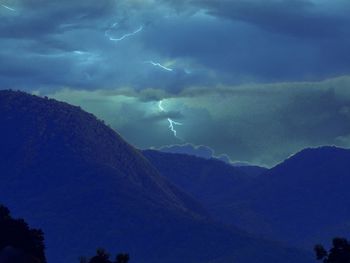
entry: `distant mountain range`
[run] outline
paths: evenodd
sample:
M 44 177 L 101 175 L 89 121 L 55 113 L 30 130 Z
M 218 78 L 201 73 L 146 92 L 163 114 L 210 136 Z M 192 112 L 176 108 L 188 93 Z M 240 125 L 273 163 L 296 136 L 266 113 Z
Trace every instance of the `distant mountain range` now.
M 215 159 L 220 160 L 226 163 L 230 164 L 234 166 L 241 167 L 246 166 L 252 168 L 263 168 L 261 167 L 255 166 L 249 163 L 240 161 L 232 161 L 227 154 L 215 155 L 215 154 L 214 150 L 207 146 L 202 145 L 198 145 L 198 146 L 188 143 L 184 144 L 179 144 L 169 145 L 158 148 L 152 148 L 152 150 L 156 150 L 162 152 L 169 153 L 173 153 L 184 154 L 199 157 L 206 159 Z
M 195 156 L 184 154 L 167 153 L 150 150 L 146 150 L 142 152 L 158 170 L 162 174 L 184 191 L 191 194 L 194 198 L 200 201 L 205 207 L 210 209 L 214 206 L 219 205 L 223 202 L 227 194 L 233 195 L 241 190 L 243 186 L 246 187 L 254 182 L 259 173 L 254 173 L 250 174 L 246 173 L 246 167 L 235 167 L 216 159 L 205 159 Z M 261 168 L 260 173 L 265 172 L 265 169 Z
M 188 143 L 187 144 L 175 145 L 164 146 L 157 149 L 158 151 L 170 153 L 175 153 L 191 155 L 199 157 L 206 159 L 217 159 L 223 161 L 227 163 L 231 163 L 230 159 L 227 155 L 223 154 L 218 156 L 214 155 L 214 151 L 210 147 L 202 145 L 196 146 L 192 144 Z
M 227 224 L 238 227 L 263 238 L 277 240 L 289 245 L 310 249 L 318 242 L 329 242 L 333 236 L 343 236 L 348 234 L 350 229 L 350 150 L 333 147 L 321 147 L 313 149 L 306 149 L 296 154 L 272 169 L 260 169 L 256 167 L 234 167 L 215 160 L 205 160 L 193 156 L 147 151 L 143 153 L 159 171 L 184 191 L 188 192 L 205 206 L 215 218 Z
M 245 262 L 249 263 L 280 262 L 310 262 L 310 255 L 300 250 L 289 248 L 278 243 L 256 238 L 236 228 L 216 222 L 199 198 L 179 185 L 169 177 L 165 177 L 137 150 L 124 141 L 119 135 L 94 116 L 68 104 L 19 92 L 7 91 L 0 91 L 0 202 L 9 207 L 15 216 L 24 217 L 31 226 L 40 228 L 45 232 L 48 263 L 78 262 L 78 256 L 91 254 L 97 247 L 103 247 L 110 251 L 127 251 L 135 262 L 170 263 L 174 262 L 195 263 L 218 263 Z M 245 173 L 237 168 L 238 179 L 228 180 L 227 184 L 233 184 L 236 180 L 248 186 L 257 175 L 245 177 Z M 220 189 L 218 185 L 211 195 Z M 224 176 L 216 180 L 224 180 Z M 225 188 L 223 192 L 231 189 Z

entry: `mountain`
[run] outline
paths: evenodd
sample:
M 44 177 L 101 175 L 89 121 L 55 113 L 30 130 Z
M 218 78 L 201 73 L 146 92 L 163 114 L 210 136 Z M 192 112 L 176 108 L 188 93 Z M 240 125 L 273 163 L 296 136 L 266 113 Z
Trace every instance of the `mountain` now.
M 249 174 L 249 170 L 237 170 L 237 167 L 232 167 L 210 160 L 198 159 L 182 155 L 173 155 L 148 151 L 144 153 L 158 170 L 182 189 L 196 198 L 219 220 L 227 224 L 236 226 L 248 232 L 266 239 L 277 240 L 286 244 L 307 249 L 311 249 L 314 244 L 321 242 L 327 242 L 335 236 L 343 236 L 350 232 L 350 150 L 333 147 L 321 147 L 312 149 L 306 149 L 294 155 L 272 169 L 258 169 L 256 173 Z
M 231 163 L 230 159 L 226 154 L 222 154 L 217 156 L 215 155 L 214 150 L 207 146 L 201 145 L 196 146 L 192 144 L 188 143 L 184 144 L 178 145 L 170 145 L 161 147 L 157 149 L 158 151 L 167 153 L 171 153 L 186 154 L 188 155 L 200 157 L 206 159 L 217 159 L 227 163 Z
M 209 159 L 213 158 L 214 153 L 212 149 L 209 147 L 202 145 L 196 146 L 188 143 L 186 144 L 178 145 L 174 145 L 164 146 L 156 150 L 163 152 L 170 153 L 172 153 L 185 154 L 204 158 L 205 159 Z
M 143 154 L 158 170 L 162 174 L 166 177 L 178 187 L 184 191 L 191 194 L 193 197 L 203 203 L 206 208 L 210 210 L 214 206 L 220 205 L 225 200 L 227 192 L 232 193 L 239 192 L 243 186 L 251 184 L 255 179 L 257 173 L 254 169 L 253 175 L 249 175 L 245 172 L 245 168 L 235 167 L 216 159 L 206 159 L 199 157 L 185 154 L 171 153 L 167 153 L 151 150 L 144 150 Z
M 264 173 L 268 171 L 268 168 L 263 167 L 254 165 L 247 164 L 245 165 L 237 165 L 233 164 L 234 167 L 238 170 L 244 173 L 249 176 L 257 177 L 264 174 Z
M 89 254 L 98 247 L 103 247 L 110 251 L 127 251 L 135 262 L 144 263 L 148 262 L 161 263 L 184 262 L 188 263 L 207 262 L 297 262 L 310 262 L 307 254 L 273 243 L 251 237 L 241 231 L 214 222 L 203 208 L 187 194 L 180 190 L 159 173 L 140 152 L 128 144 L 115 132 L 94 116 L 68 104 L 19 92 L 7 91 L 0 91 L 0 201 L 10 207 L 16 216 L 24 217 L 32 226 L 41 228 L 45 234 L 48 262 L 52 263 L 69 262 L 76 262 L 79 256 Z
M 239 167 L 233 166 L 216 159 L 205 159 L 198 157 L 185 154 L 167 153 L 151 150 L 146 150 L 142 152 L 159 171 L 179 188 L 188 193 L 202 204 L 211 214 L 215 219 L 229 225 L 237 225 L 249 231 L 253 228 L 261 226 L 261 222 L 257 222 L 254 211 L 247 203 L 247 199 L 246 191 L 251 189 L 259 177 L 264 177 L 263 174 L 268 169 L 255 166 L 245 166 Z
M 296 154 L 267 172 L 264 177 L 265 180 L 257 183 L 255 190 L 251 189 L 249 198 L 256 212 L 268 223 L 270 230 L 260 228 L 261 234 L 270 238 L 278 239 L 294 245 L 309 247 L 319 242 L 326 242 L 335 236 L 343 236 L 350 232 L 350 193 L 349 189 L 350 183 L 350 150 L 333 147 L 320 147 L 312 149 L 306 149 Z

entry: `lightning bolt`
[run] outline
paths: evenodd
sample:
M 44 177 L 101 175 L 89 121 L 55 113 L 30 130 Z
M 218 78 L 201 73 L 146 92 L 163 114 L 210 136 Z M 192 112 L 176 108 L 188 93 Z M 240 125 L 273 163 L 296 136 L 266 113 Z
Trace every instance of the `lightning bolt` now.
M 173 133 L 176 138 L 180 139 L 182 139 L 177 136 L 177 132 L 174 127 L 174 125 L 182 125 L 182 123 L 177 122 L 172 120 L 172 119 L 169 118 L 167 119 L 169 123 L 169 127 L 170 129 Z
M 122 36 L 118 38 L 113 37 L 109 35 L 110 30 L 118 25 L 118 23 L 114 23 L 111 27 L 111 28 L 105 31 L 105 36 L 109 38 L 110 41 L 113 41 L 118 42 L 130 37 L 142 31 L 143 30 L 143 26 L 142 25 L 136 30 L 130 33 L 125 34 Z
M 169 123 L 169 127 L 170 131 L 175 135 L 173 136 L 181 140 L 182 140 L 181 138 L 177 136 L 177 132 L 174 126 L 177 125 L 183 125 L 182 123 L 178 122 L 175 121 L 170 118 L 167 118 L 167 119 Z M 159 100 L 158 107 L 161 112 L 165 112 L 165 110 L 162 104 L 163 103 L 162 99 L 160 102 Z
M 1 6 L 11 11 L 15 12 L 16 10 L 15 9 L 10 7 L 3 4 L 1 4 Z
M 162 105 L 163 101 L 161 100 L 160 102 L 159 100 L 158 107 L 162 113 L 163 112 L 165 111 L 165 110 Z
M 145 61 L 145 63 L 147 63 L 157 67 L 159 67 L 164 70 L 171 72 L 174 70 L 161 64 L 153 61 Z

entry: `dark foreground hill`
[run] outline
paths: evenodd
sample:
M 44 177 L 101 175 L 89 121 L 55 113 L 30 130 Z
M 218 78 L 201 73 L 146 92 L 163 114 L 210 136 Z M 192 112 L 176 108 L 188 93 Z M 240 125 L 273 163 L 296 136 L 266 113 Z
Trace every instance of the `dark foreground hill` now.
M 311 249 L 313 245 L 319 242 L 326 242 L 335 236 L 346 236 L 350 231 L 350 150 L 333 147 L 323 147 L 312 149 L 306 149 L 296 154 L 282 163 L 258 176 L 249 176 L 246 170 L 240 170 L 216 161 L 201 159 L 187 155 L 169 154 L 153 151 L 146 151 L 145 155 L 159 170 L 162 174 L 169 178 L 177 185 L 199 200 L 218 220 L 238 227 L 263 238 L 281 241 L 290 245 Z
M 18 92 L 0 91 L 0 201 L 10 207 L 16 216 L 25 217 L 30 224 L 43 230 L 46 238 L 48 263 L 77 262 L 78 256 L 90 254 L 97 247 L 104 247 L 110 251 L 128 251 L 136 262 L 170 263 L 175 262 L 193 263 L 204 262 L 259 262 L 309 262 L 309 258 L 297 250 L 284 248 L 276 244 L 252 238 L 237 230 L 230 229 L 212 222 L 205 211 L 193 200 L 162 177 L 139 152 L 122 140 L 120 136 L 90 114 L 67 104 Z

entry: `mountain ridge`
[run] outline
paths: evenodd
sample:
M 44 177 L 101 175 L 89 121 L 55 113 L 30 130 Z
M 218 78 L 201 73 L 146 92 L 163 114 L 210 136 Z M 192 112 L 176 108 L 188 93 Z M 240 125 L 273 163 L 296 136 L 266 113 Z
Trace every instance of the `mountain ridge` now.
M 165 158 L 164 153 L 150 152 L 145 153 L 146 157 L 166 176 L 170 178 L 175 184 L 191 194 L 205 206 L 216 219 L 244 230 L 266 239 L 277 240 L 285 244 L 309 249 L 318 242 L 326 242 L 336 236 L 340 236 L 349 231 L 350 206 L 348 188 L 350 184 L 350 150 L 333 146 L 323 146 L 314 148 L 307 148 L 291 156 L 281 163 L 268 170 L 262 170 L 261 174 L 243 177 L 234 169 L 228 166 L 229 172 L 224 172 L 213 162 L 209 161 L 203 162 L 204 170 L 199 167 L 195 169 L 187 168 L 192 166 L 195 161 L 192 157 L 169 155 Z M 183 169 L 175 165 L 175 160 L 181 160 Z M 217 181 L 224 183 L 219 186 Z M 184 183 L 184 178 L 189 180 Z M 203 194 L 203 190 L 207 195 Z
M 208 215 L 201 205 L 162 176 L 143 156 L 140 152 L 125 142 L 113 131 L 92 115 L 68 104 L 19 92 L 0 91 L 0 122 L 3 127 L 0 132 L 0 164 L 0 200 L 12 209 L 14 214 L 26 218 L 31 225 L 42 228 L 46 235 L 49 263 L 71 262 L 79 256 L 89 254 L 97 247 L 104 247 L 110 251 L 128 251 L 137 262 L 174 263 L 179 261 L 189 263 L 216 261 L 220 258 L 227 258 L 226 262 L 237 261 L 254 262 L 269 262 L 273 259 L 282 262 L 293 262 L 297 259 L 301 262 L 309 262 L 308 255 L 300 251 L 265 241 L 256 239 L 239 230 L 215 223 Z M 263 253 L 263 257 L 258 260 L 254 255 Z

